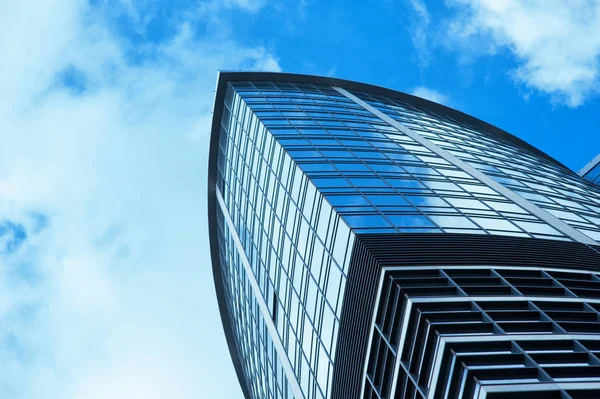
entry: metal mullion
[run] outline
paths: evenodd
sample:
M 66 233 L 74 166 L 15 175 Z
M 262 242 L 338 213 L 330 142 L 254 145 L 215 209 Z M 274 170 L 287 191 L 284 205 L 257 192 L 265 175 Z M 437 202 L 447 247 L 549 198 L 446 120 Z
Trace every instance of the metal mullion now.
M 392 334 L 396 320 L 396 319 L 398 315 L 398 306 L 401 304 L 402 294 L 401 288 L 398 286 L 396 286 L 397 290 L 397 294 L 395 294 L 395 300 L 392 311 L 392 318 L 390 322 L 391 327 L 390 328 L 390 340 L 392 344 L 395 338 Z M 401 320 L 399 318 L 398 322 Z M 395 333 L 398 334 L 398 332 Z M 393 346 L 392 349 L 394 349 Z
M 568 332 L 562 327 L 552 318 L 545 313 L 546 312 L 539 307 L 538 307 L 532 299 L 531 299 L 527 301 L 529 306 L 530 307 L 540 312 L 540 315 L 547 320 L 551 322 L 553 326 L 557 331 L 557 333 L 563 334 L 567 334 Z
M 444 276 L 450 283 L 453 286 L 458 290 L 461 295 L 461 296 L 468 297 L 470 296 L 445 272 L 443 268 L 440 268 L 439 270 L 440 274 Z
M 322 154 L 321 150 L 314 145 L 311 140 L 305 138 L 316 151 L 322 155 L 323 159 L 327 160 L 332 167 L 340 173 L 341 177 L 345 179 L 356 191 L 359 194 L 370 204 L 377 213 L 389 223 L 391 227 L 399 231 L 387 217 L 385 213 L 380 210 L 368 197 L 364 195 L 361 191 L 347 176 L 348 173 L 338 169 L 330 159 Z M 353 153 L 353 151 L 344 145 L 333 133 L 330 137 L 337 142 L 344 149 Z M 381 176 L 362 159 L 358 158 L 359 162 L 363 164 L 373 172 L 377 176 Z M 393 159 L 390 158 L 376 147 L 371 144 L 371 148 L 382 154 L 388 160 L 393 162 Z M 397 194 L 403 197 L 403 195 L 386 181 L 384 180 L 387 185 Z M 423 211 L 416 207 L 414 208 L 421 214 L 426 217 Z M 370 144 L 367 140 L 358 135 L 355 136 Z M 350 127 L 350 131 L 354 131 Z M 409 173 L 413 178 L 415 177 Z M 309 180 L 311 179 L 307 176 L 306 176 Z M 343 216 L 339 216 L 343 219 Z M 303 137 L 304 135 L 300 132 Z
M 492 179 L 483 173 L 417 133 L 407 128 L 403 125 L 381 111 L 341 87 L 333 87 L 339 92 L 348 98 L 380 118 L 385 122 L 407 135 L 436 154 L 476 179 L 481 183 L 509 199 L 557 230 L 573 240 L 579 242 L 590 245 L 597 245 L 597 242 L 578 230 L 569 225 L 501 184 Z
M 505 285 L 511 288 L 511 290 L 515 296 L 518 296 L 525 297 L 518 289 L 499 273 L 494 269 L 492 268 L 490 269 L 492 273 L 492 274 L 496 275 L 503 283 Z
M 575 298 L 579 298 L 579 296 L 575 294 L 568 288 L 563 284 L 556 278 L 552 276 L 544 270 L 542 270 L 542 274 L 548 278 L 552 279 L 554 285 L 563 288 L 569 295 L 570 296 Z
M 596 355 L 577 339 L 574 339 L 574 344 L 581 349 L 581 350 L 586 352 L 591 359 L 592 363 L 591 365 L 600 365 L 600 358 Z
M 518 352 L 516 353 L 522 353 L 527 360 L 535 367 L 538 369 L 538 370 L 539 375 L 544 379 L 540 378 L 541 381 L 547 381 L 549 382 L 554 381 L 542 368 L 516 341 L 511 341 L 511 347 L 515 348 Z
M 385 336 L 385 335 L 379 326 L 375 325 L 374 327 L 381 337 L 382 341 L 389 347 L 394 356 L 397 356 L 397 351 L 395 350 L 394 349 L 392 345 L 389 341 Z
M 375 303 L 373 309 L 374 309 L 371 321 L 369 335 L 369 339 L 367 342 L 367 349 L 365 352 L 365 358 L 363 364 L 361 387 L 360 393 L 364 395 L 366 387 L 366 382 L 368 378 L 368 367 L 370 358 L 370 354 L 373 349 L 372 345 L 374 337 L 376 320 L 377 316 L 377 310 L 380 305 L 380 298 L 381 296 L 385 278 L 386 278 L 386 271 L 387 270 L 383 269 L 380 274 Z M 395 377 L 391 386 L 395 385 Z M 394 369 L 395 370 L 397 366 L 397 360 Z M 378 341 L 377 345 L 381 344 Z
M 471 303 L 474 308 L 481 312 L 485 319 L 486 319 L 493 324 L 494 328 L 498 333 L 506 335 L 507 334 L 505 330 L 490 316 L 488 315 L 484 309 L 480 307 L 478 303 L 476 301 L 472 301 Z
M 402 363 L 402 357 L 408 328 L 410 323 L 409 323 L 413 307 L 412 302 L 406 295 L 406 305 L 404 309 L 404 316 L 400 333 L 400 338 L 398 342 L 398 347 L 395 364 L 393 370 L 392 383 L 390 391 L 390 398 L 394 399 L 396 388 L 397 390 L 398 377 L 400 370 L 400 368 L 405 369 Z M 410 375 L 409 373 L 406 374 Z
M 266 166 L 275 176 L 275 180 L 274 184 L 276 183 L 283 187 L 279 178 L 278 173 L 274 170 L 272 168 L 269 162 L 266 162 Z M 240 191 L 247 195 L 248 194 L 245 189 L 243 184 L 240 184 L 243 182 L 238 178 L 236 173 L 236 179 L 240 188 Z M 287 234 L 283 226 L 282 220 L 278 214 L 274 211 L 274 218 L 277 218 L 282 226 L 282 230 L 284 231 L 284 234 Z M 270 202 L 267 195 L 264 195 L 264 202 L 269 205 L 271 209 L 276 210 Z M 280 255 L 278 250 L 272 244 L 272 242 L 269 242 L 269 246 L 274 249 L 278 259 L 281 261 Z M 249 166 L 245 161 L 245 159 L 241 160 L 246 166 L 248 170 L 248 173 L 250 173 L 256 178 L 256 177 Z M 299 209 L 298 205 L 292 196 L 287 196 L 290 197 L 286 199 L 286 203 L 288 201 L 293 203 Z M 286 190 L 277 190 L 276 189 L 277 193 L 273 202 L 277 202 L 279 193 Z M 283 146 L 281 146 L 282 149 L 280 157 L 283 157 L 283 154 L 288 152 Z M 317 285 L 318 291 L 323 295 L 325 295 L 319 285 Z M 267 131 L 272 135 L 274 141 L 278 141 L 271 133 L 267 127 Z M 298 164 L 292 159 L 292 164 L 290 166 Z M 265 161 L 267 161 L 263 154 L 261 151 L 261 155 Z M 291 240 L 294 245 L 293 246 L 297 251 L 297 249 L 293 240 Z M 233 143 L 234 147 L 237 149 L 236 143 Z M 263 187 L 260 187 L 261 191 L 264 193 Z M 316 237 L 320 240 L 320 237 Z M 239 148 L 238 151 L 239 153 Z M 291 171 L 294 172 L 296 171 Z M 269 235 L 271 234 L 266 234 Z M 307 177 L 308 180 L 308 176 Z
M 424 391 L 419 385 L 412 375 L 402 362 L 400 362 L 399 366 L 403 369 L 402 370 L 406 375 L 408 380 L 413 383 L 415 387 L 415 391 L 418 391 L 423 397 L 427 397 L 427 395 Z M 390 391 L 390 395 L 389 398 L 392 399 L 403 399 L 401 398 L 396 398 L 395 396 L 395 392 Z M 395 375 L 394 377 L 394 381 L 397 381 L 397 377 Z M 395 388 L 396 384 L 394 384 Z
M 241 263 L 246 273 L 246 280 L 250 285 L 257 306 L 263 317 L 262 318 L 265 325 L 272 338 L 274 347 L 280 359 L 283 368 L 294 395 L 300 398 L 304 397 L 303 392 L 296 377 L 293 367 L 290 362 L 283 344 L 279 338 L 277 327 L 270 316 L 269 307 L 261 293 L 260 286 L 253 273 L 252 268 L 247 258 L 242 244 L 227 210 L 220 192 L 217 187 L 216 192 L 217 202 L 220 207 L 230 231 L 230 234 L 233 239 Z M 253 319 L 255 314 L 252 314 Z

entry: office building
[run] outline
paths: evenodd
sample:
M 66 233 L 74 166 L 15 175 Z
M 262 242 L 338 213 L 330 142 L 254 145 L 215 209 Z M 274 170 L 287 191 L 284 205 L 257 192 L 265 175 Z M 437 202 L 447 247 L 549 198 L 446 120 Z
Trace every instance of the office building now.
M 293 74 L 230 72 L 218 74 L 209 163 L 208 199 L 212 265 L 224 330 L 239 381 L 247 398 L 559 398 L 600 398 L 600 189 L 548 155 L 503 130 L 448 107 L 388 89 L 345 80 Z

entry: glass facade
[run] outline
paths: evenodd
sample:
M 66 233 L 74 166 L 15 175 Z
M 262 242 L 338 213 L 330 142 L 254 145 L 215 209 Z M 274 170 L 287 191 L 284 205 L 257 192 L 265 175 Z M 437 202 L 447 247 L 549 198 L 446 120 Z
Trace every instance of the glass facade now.
M 488 134 L 484 130 L 474 128 L 465 123 L 460 123 L 433 111 L 410 105 L 400 101 L 357 93 L 363 99 L 386 114 L 477 169 L 520 196 L 597 241 L 600 241 L 600 193 L 572 171 L 526 151 L 514 144 Z M 545 227 L 527 222 L 515 223 L 522 230 L 534 235 L 547 231 Z
M 380 117 L 323 78 L 314 80 L 291 75 L 232 73 L 220 76 L 212 133 L 211 158 L 214 174 L 208 188 L 216 207 L 210 209 L 215 281 L 226 310 L 223 321 L 245 394 L 253 398 L 332 398 L 336 354 L 346 286 L 355 243 L 361 236 L 377 234 L 459 234 L 485 236 L 506 236 L 561 241 L 577 241 L 564 225 L 577 230 L 593 243 L 600 240 L 600 190 L 560 164 L 513 141 L 493 134 L 467 118 L 411 103 L 408 97 L 383 95 L 372 90 L 349 88 L 350 93 L 412 131 L 411 135 Z M 382 374 L 375 355 L 366 370 L 364 396 L 385 398 L 396 383 L 390 370 Z M 445 154 L 451 154 L 512 192 L 511 196 L 487 183 Z M 424 397 L 418 381 L 412 381 L 409 372 L 401 382 L 402 389 L 412 392 L 407 397 Z M 398 352 L 376 321 L 373 328 L 381 332 L 376 351 Z M 503 286 L 497 293 L 518 291 L 494 270 L 488 277 Z M 491 332 L 506 331 L 480 310 L 477 316 Z M 560 319 L 543 320 L 548 328 L 560 330 Z M 385 390 L 374 378 L 388 378 Z M 480 309 L 476 302 L 460 305 Z M 437 280 L 449 277 L 441 270 Z M 533 304 L 539 318 L 542 308 Z M 556 289 L 554 280 L 543 281 Z M 468 292 L 452 286 L 455 292 Z
M 583 170 L 579 172 L 584 178 L 590 181 L 595 184 L 600 185 L 600 154 L 594 158 Z
M 287 378 L 280 369 L 278 356 L 269 345 L 271 337 L 267 334 L 262 315 L 254 304 L 256 294 L 261 295 L 270 306 L 270 315 L 293 371 L 305 397 L 318 398 L 327 397 L 330 385 L 336 338 L 342 304 L 347 264 L 354 234 L 304 172 L 293 156 L 269 127 L 243 98 L 243 91 L 232 86 L 227 89 L 222 128 L 219 141 L 218 184 L 225 208 L 221 210 L 219 240 L 221 251 L 221 264 L 227 266 L 224 278 L 230 285 L 231 299 L 230 306 L 237 309 L 230 314 L 241 339 L 256 341 L 241 344 L 247 375 L 252 377 L 252 390 L 255 398 L 289 397 Z M 223 220 L 223 211 L 228 213 L 260 289 L 259 294 L 248 290 L 244 280 L 245 271 L 238 260 L 238 250 L 232 241 L 232 235 Z

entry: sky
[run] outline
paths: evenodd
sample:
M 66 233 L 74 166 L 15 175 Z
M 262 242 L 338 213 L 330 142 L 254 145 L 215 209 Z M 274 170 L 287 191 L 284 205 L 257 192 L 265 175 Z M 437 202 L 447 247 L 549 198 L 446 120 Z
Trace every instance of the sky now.
M 517 135 L 577 171 L 600 152 L 600 2 L 593 0 L 358 0 L 2 0 L 0 4 L 0 196 L 0 397 L 9 399 L 192 398 L 242 398 L 220 323 L 211 270 L 207 232 L 206 181 L 211 113 L 217 70 L 267 70 L 326 75 L 379 85 L 421 96 L 466 112 Z

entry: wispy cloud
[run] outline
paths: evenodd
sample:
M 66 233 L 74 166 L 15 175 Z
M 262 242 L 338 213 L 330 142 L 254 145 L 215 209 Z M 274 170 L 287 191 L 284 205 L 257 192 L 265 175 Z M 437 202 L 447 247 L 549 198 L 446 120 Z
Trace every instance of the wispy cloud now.
M 276 56 L 263 47 L 246 47 L 220 31 L 201 39 L 194 34 L 198 16 L 177 15 L 174 34 L 156 43 L 132 43 L 115 32 L 106 19 L 122 10 L 78 0 L 62 0 L 60 8 L 51 0 L 0 3 L 0 21 L 2 25 L 0 75 L 0 118 L 2 122 L 0 154 L 0 241 L 5 253 L 0 253 L 0 331 L 0 391 L 5 398 L 158 398 L 239 397 L 240 393 L 226 350 L 216 304 L 207 247 L 206 206 L 206 173 L 209 126 L 217 68 L 280 70 Z
M 422 86 L 417 86 L 410 91 L 410 94 L 441 104 L 446 105 L 450 105 L 450 100 L 448 96 L 436 90 Z
M 455 9 L 456 15 L 449 26 L 448 39 L 457 44 L 463 53 L 481 55 L 507 51 L 517 59 L 518 66 L 512 70 L 511 75 L 515 81 L 533 90 L 549 94 L 555 100 L 573 107 L 580 105 L 589 97 L 598 93 L 600 87 L 600 2 L 593 0 L 564 1 L 558 0 L 535 0 L 531 1 L 501 0 L 448 0 L 448 4 Z
M 224 0 L 222 3 L 228 7 L 237 7 L 251 12 L 255 12 L 262 8 L 266 4 L 267 0 Z
M 431 16 L 424 1 L 422 0 L 408 0 L 409 4 L 413 12 L 415 17 L 412 21 L 411 26 L 411 36 L 414 47 L 417 51 L 419 63 L 422 66 L 426 66 L 430 63 L 431 55 L 431 50 L 429 41 Z

